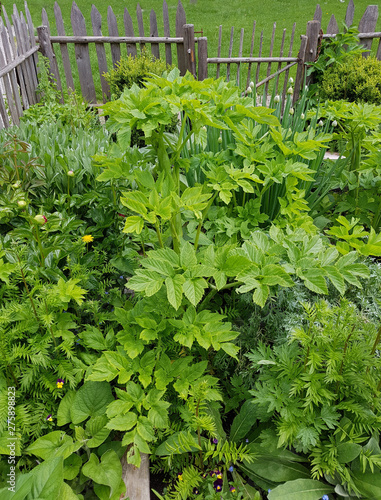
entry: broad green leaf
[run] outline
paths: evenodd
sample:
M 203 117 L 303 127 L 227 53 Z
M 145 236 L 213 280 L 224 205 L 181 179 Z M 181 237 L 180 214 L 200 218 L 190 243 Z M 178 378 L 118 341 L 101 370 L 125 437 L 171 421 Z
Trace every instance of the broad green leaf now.
M 224 271 L 226 276 L 230 277 L 234 277 L 246 269 L 250 267 L 251 263 L 249 259 L 244 256 L 240 255 L 230 255 L 226 260 L 223 266 L 222 271 Z
M 5 283 L 9 284 L 9 276 L 15 271 L 17 267 L 16 264 L 6 263 L 4 263 L 3 259 L 0 259 L 0 280 L 4 281 Z
M 329 265 L 324 267 L 324 270 L 332 283 L 339 292 L 340 294 L 344 294 L 346 288 L 344 279 L 342 275 L 338 269 L 334 266 Z
M 63 461 L 62 457 L 55 457 L 41 464 L 32 471 L 32 478 L 31 485 L 29 482 L 30 493 L 25 497 L 21 497 L 27 500 L 42 499 L 59 498 L 59 493 L 63 484 Z
M 128 285 L 132 290 L 139 291 L 143 291 L 149 296 L 156 294 L 161 288 L 163 284 L 163 277 L 158 273 L 154 271 L 146 270 L 138 270 L 134 276 L 130 279 Z
M 81 339 L 86 347 L 89 347 L 96 350 L 101 351 L 107 349 L 106 342 L 104 337 L 101 331 L 97 328 L 91 325 L 87 325 L 86 330 L 81 333 Z
M 120 145 L 121 149 L 125 150 L 129 148 L 131 144 L 131 128 L 126 126 L 125 127 L 117 132 L 117 136 L 118 144 Z
M 183 291 L 182 285 L 186 279 L 181 275 L 177 275 L 172 278 L 169 277 L 165 279 L 165 283 L 167 291 L 167 297 L 170 304 L 177 310 L 180 306 L 182 301 Z
M 72 438 L 61 431 L 54 431 L 39 438 L 30 445 L 28 447 L 25 451 L 29 454 L 35 455 L 45 460 L 51 459 L 58 456 L 65 458 L 69 457 L 74 452 L 78 450 L 83 445 L 80 443 L 74 443 Z
M 64 479 L 69 480 L 71 480 L 75 478 L 78 474 L 82 465 L 82 460 L 81 458 L 78 454 L 74 453 L 68 457 L 64 460 L 64 464 L 63 475 Z
M 164 401 L 161 401 L 151 406 L 151 408 L 148 413 L 148 419 L 154 427 L 161 428 L 166 428 L 168 425 L 168 413 L 167 409 L 170 404 Z
M 267 480 L 281 483 L 282 482 L 291 481 L 302 478 L 309 479 L 310 477 L 310 470 L 299 463 L 293 461 L 283 460 L 269 454 L 267 455 L 261 455 L 257 457 L 254 463 L 246 465 L 251 471 Z
M 126 431 L 132 429 L 135 425 L 137 421 L 137 415 L 133 412 L 129 412 L 124 415 L 118 416 L 117 416 L 111 419 L 106 425 L 108 429 L 111 429 L 121 431 Z
M 337 447 L 337 454 L 338 454 L 337 458 L 339 463 L 343 464 L 351 462 L 359 455 L 362 449 L 361 445 L 355 443 L 351 443 L 347 442 L 348 443 L 340 443 Z
M 175 273 L 174 268 L 172 264 L 166 260 L 159 259 L 153 256 L 148 258 L 144 259 L 142 263 L 144 267 L 150 270 L 158 273 L 165 276 L 173 277 Z
M 368 500 L 380 500 L 381 496 L 381 472 L 369 473 L 362 473 L 358 471 L 352 472 L 355 484 L 360 491 L 361 494 Z
M 138 434 L 145 440 L 147 441 L 151 441 L 155 440 L 155 435 L 153 427 L 151 423 L 147 417 L 141 416 L 140 416 L 138 420 L 136 429 Z
M 200 302 L 204 294 L 204 290 L 208 286 L 206 281 L 202 278 L 196 278 L 192 279 L 189 279 L 184 282 L 183 286 L 183 290 L 185 295 L 191 303 L 195 306 Z
M 197 261 L 196 254 L 194 248 L 189 242 L 185 242 L 181 247 L 180 256 L 180 262 L 182 267 L 187 268 L 197 265 Z
M 137 339 L 133 334 L 128 332 L 127 330 L 123 330 L 117 334 L 117 340 L 121 343 L 129 358 L 134 359 L 144 350 L 144 343 L 141 339 Z
M 84 384 L 77 392 L 75 396 L 71 410 L 71 416 L 73 424 L 78 424 L 90 416 L 95 417 L 93 416 L 103 415 L 109 403 L 114 400 L 112 395 L 110 386 L 108 382 L 99 382 L 89 381 Z
M 238 359 L 237 357 L 238 351 L 239 353 L 240 348 L 232 343 L 228 342 L 221 342 L 220 347 L 220 348 L 230 356 L 236 359 Z
M 140 234 L 142 231 L 144 227 L 144 222 L 142 217 L 138 216 L 130 216 L 126 218 L 125 223 L 123 230 L 124 233 L 133 233 Z
M 87 446 L 90 448 L 94 448 L 99 446 L 106 440 L 110 433 L 110 431 L 105 427 L 108 421 L 107 415 L 101 415 L 103 416 L 98 416 L 90 418 L 90 419 L 86 424 L 85 428 L 87 433 L 90 438 L 87 442 Z
M 312 291 L 319 294 L 328 294 L 328 290 L 323 271 L 319 269 L 311 269 L 305 272 L 304 271 L 302 278 L 306 287 Z
M 261 307 L 264 307 L 270 292 L 269 286 L 259 284 L 259 285 L 255 290 L 253 294 L 253 302 L 257 304 Z
M 61 500 L 77 500 L 80 498 L 74 493 L 73 489 L 66 483 L 64 481 L 59 492 L 58 497 Z
M 320 500 L 323 495 L 328 495 L 334 491 L 333 487 L 318 481 L 307 479 L 297 479 L 292 481 L 289 481 L 271 490 L 271 491 L 268 495 L 268 500 Z
M 271 286 L 276 285 L 280 285 L 284 287 L 291 287 L 295 284 L 289 275 L 281 266 L 272 264 L 268 264 L 262 268 L 261 272 L 262 278 L 261 282 L 262 284 Z
M 149 204 L 148 199 L 142 192 L 138 191 L 135 191 L 126 193 L 128 192 L 123 193 L 124 195 L 120 200 L 123 205 L 127 207 L 131 210 L 143 216 L 143 217 L 147 215 L 147 207 Z
M 71 409 L 76 393 L 74 390 L 69 390 L 65 395 L 61 401 L 58 408 L 57 415 L 57 425 L 62 426 L 66 424 L 71 422 Z
M 227 282 L 227 278 L 225 273 L 223 271 L 219 271 L 217 270 L 213 273 L 213 277 L 214 279 L 216 284 L 217 290 L 219 290 L 225 286 Z
M 234 419 L 231 427 L 230 434 L 230 441 L 238 443 L 242 441 L 246 437 L 250 430 L 255 424 L 257 420 L 257 407 L 251 400 L 247 400 L 242 406 L 238 415 Z
M 235 471 L 233 471 L 233 477 L 234 481 L 239 487 L 239 491 L 243 492 L 244 496 L 245 499 L 250 500 L 262 500 L 262 497 L 260 493 L 256 489 L 251 486 L 245 481 L 242 478 L 240 474 L 239 474 Z
M 107 486 L 110 488 L 109 498 L 115 498 L 115 494 L 119 492 L 120 486 L 122 481 L 122 466 L 118 456 L 114 450 L 107 450 L 101 457 L 101 462 L 94 453 L 92 453 L 89 460 L 82 468 L 82 473 L 91 479 L 96 483 Z
M 111 365 L 106 357 L 103 355 L 96 361 L 95 365 L 91 368 L 91 372 L 87 373 L 86 381 L 99 381 L 97 382 L 106 381 L 110 381 L 114 379 L 119 374 L 119 370 L 114 366 Z M 65 410 L 70 412 L 70 407 Z

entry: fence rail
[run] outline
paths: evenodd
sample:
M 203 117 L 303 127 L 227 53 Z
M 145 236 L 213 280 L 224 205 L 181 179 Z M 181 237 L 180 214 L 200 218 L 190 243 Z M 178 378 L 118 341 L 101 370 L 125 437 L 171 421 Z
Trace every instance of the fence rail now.
M 103 103 L 110 99 L 110 88 L 103 75 L 121 59 L 123 52 L 134 57 L 143 50 L 150 51 L 154 58 L 163 58 L 169 66 L 175 60 L 182 75 L 188 70 L 200 80 L 205 79 L 213 67 L 213 74 L 235 80 L 244 92 L 253 82 L 256 89 L 261 91 L 266 100 L 271 80 L 275 92 L 286 96 L 290 70 L 296 66 L 294 101 L 303 83 L 305 66 L 316 59 L 321 38 L 333 37 L 339 33 L 339 25 L 335 17 L 331 16 L 325 34 L 321 28 L 322 14 L 321 6 L 317 5 L 313 20 L 307 23 L 306 35 L 301 35 L 299 43 L 295 43 L 295 22 L 290 33 L 285 29 L 277 32 L 277 24 L 273 24 L 271 33 L 266 37 L 264 31 L 257 33 L 255 21 L 248 41 L 242 28 L 238 33 L 238 55 L 233 55 L 235 29 L 231 27 L 230 38 L 222 40 L 222 25 L 219 29 L 217 54 L 208 55 L 207 37 L 195 37 L 194 26 L 187 23 L 184 7 L 179 0 L 174 26 L 170 26 L 168 6 L 164 0 L 162 15 L 163 34 L 159 34 L 157 15 L 152 9 L 149 14 L 149 31 L 145 27 L 142 8 L 137 4 L 135 30 L 133 19 L 126 7 L 123 12 L 123 26 L 121 30 L 111 6 L 107 10 L 107 18 L 104 22 L 97 8 L 93 4 L 88 24 L 77 5 L 73 1 L 70 16 L 72 34 L 66 34 L 61 9 L 56 1 L 54 5 L 54 30 L 57 34 L 53 35 L 47 13 L 42 9 L 42 25 L 35 30 L 28 7 L 25 1 L 25 16 L 14 7 L 10 19 L 3 5 L 3 16 L 0 20 L 0 129 L 18 123 L 24 109 L 38 102 L 37 88 L 38 84 L 37 62 L 40 53 L 50 60 L 50 69 L 59 90 L 80 90 L 84 98 L 91 103 L 98 103 L 96 88 L 100 89 Z M 369 55 L 374 40 L 379 40 L 376 57 L 381 61 L 381 33 L 375 30 L 379 13 L 377 5 L 369 5 L 359 22 L 360 40 L 368 51 L 364 56 Z M 352 25 L 354 17 L 354 2 L 350 0 L 346 13 L 345 22 L 347 26 Z M 279 56 L 274 55 L 276 45 L 275 40 L 280 40 Z M 87 26 L 91 26 L 92 33 L 87 33 Z M 222 47 L 228 56 L 222 57 Z M 264 49 L 266 39 L 268 43 L 266 53 Z M 286 33 L 290 38 L 286 45 Z

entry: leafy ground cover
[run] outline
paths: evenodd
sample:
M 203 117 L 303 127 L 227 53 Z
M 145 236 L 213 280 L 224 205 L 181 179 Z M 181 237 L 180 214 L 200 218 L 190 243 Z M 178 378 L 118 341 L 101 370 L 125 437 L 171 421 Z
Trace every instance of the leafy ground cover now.
M 0 412 L 1 494 L 3 499 L 118 499 L 126 493 L 123 477 L 131 466 L 139 467 L 143 456 L 149 455 L 152 470 L 165 486 L 151 495 L 160 499 L 320 500 L 349 498 L 378 499 L 381 491 L 380 408 L 381 267 L 379 164 L 381 107 L 375 104 L 326 101 L 315 106 L 306 89 L 298 103 L 292 107 L 292 80 L 283 116 L 280 96 L 273 96 L 269 108 L 256 106 L 256 100 L 222 79 L 199 82 L 174 70 L 148 79 L 143 87 L 132 85 L 119 98 L 103 106 L 107 125 L 101 125 L 76 95 L 68 96 L 62 105 L 53 86 L 45 80 L 43 104 L 27 110 L 20 127 L 1 132 L 0 207 Z M 340 145 L 340 159 L 334 162 L 323 157 L 333 140 Z M 131 143 L 134 131 L 139 131 L 143 146 Z

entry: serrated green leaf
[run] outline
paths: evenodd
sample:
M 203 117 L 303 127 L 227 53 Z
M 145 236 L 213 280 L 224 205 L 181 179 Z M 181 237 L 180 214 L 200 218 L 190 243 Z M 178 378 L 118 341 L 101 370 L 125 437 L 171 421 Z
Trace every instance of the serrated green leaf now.
M 311 269 L 304 273 L 302 278 L 306 287 L 312 291 L 319 294 L 328 294 L 328 290 L 326 282 L 324 276 L 324 272 L 319 269 Z
M 264 307 L 270 292 L 269 286 L 265 285 L 261 285 L 259 282 L 259 285 L 255 290 L 253 294 L 253 302 L 257 304 L 261 307 Z
M 182 286 L 185 295 L 191 303 L 195 306 L 200 302 L 204 294 L 204 290 L 208 286 L 206 281 L 202 278 L 195 278 L 186 280 Z
M 173 278 L 169 277 L 165 279 L 165 283 L 167 291 L 167 297 L 170 304 L 177 310 L 180 306 L 182 301 L 183 291 L 182 287 L 185 279 L 182 275 L 177 275 Z
M 127 431 L 133 428 L 137 422 L 137 414 L 133 412 L 129 412 L 121 416 L 117 416 L 111 419 L 105 426 L 109 429 L 121 431 Z
M 130 216 L 126 218 L 125 225 L 123 229 L 124 234 L 125 233 L 133 233 L 140 234 L 142 231 L 144 227 L 144 222 L 142 217 L 138 216 Z
M 189 268 L 197 265 L 197 261 L 196 254 L 194 248 L 189 242 L 185 242 L 181 247 L 180 254 L 180 260 L 181 266 L 185 268 Z
M 324 270 L 332 283 L 342 296 L 346 289 L 344 278 L 338 269 L 334 266 L 329 265 L 324 267 Z

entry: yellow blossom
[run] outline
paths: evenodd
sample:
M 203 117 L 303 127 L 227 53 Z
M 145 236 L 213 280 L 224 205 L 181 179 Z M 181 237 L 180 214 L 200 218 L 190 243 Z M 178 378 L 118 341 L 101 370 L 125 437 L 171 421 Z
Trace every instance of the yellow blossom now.
M 92 242 L 95 239 L 90 235 L 84 235 L 82 238 L 83 242 L 88 243 Z

